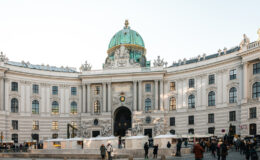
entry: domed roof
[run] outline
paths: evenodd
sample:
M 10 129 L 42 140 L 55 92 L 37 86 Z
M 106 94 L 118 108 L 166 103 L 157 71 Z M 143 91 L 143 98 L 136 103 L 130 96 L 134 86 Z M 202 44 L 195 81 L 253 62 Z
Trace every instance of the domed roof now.
M 126 19 L 125 23 L 125 27 L 114 35 L 110 41 L 108 49 L 110 49 L 114 47 L 119 45 L 124 44 L 136 45 L 144 48 L 144 42 L 140 34 L 133 30 L 128 26 L 128 22 Z

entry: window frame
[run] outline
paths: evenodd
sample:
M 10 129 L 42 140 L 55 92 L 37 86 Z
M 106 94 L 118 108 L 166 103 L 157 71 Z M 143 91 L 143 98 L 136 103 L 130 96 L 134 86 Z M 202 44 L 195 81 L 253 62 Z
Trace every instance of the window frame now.
M 212 74 L 208 76 L 208 84 L 210 85 L 215 84 L 215 76 L 216 75 Z
M 58 87 L 59 86 L 52 86 L 52 95 L 58 95 L 58 89 L 59 91 Z
M 17 98 L 12 98 L 11 101 L 11 113 L 18 113 L 19 111 L 19 102 Z
M 175 91 L 176 90 L 176 86 L 175 82 L 170 82 L 170 91 Z
M 77 103 L 78 102 L 72 101 L 70 107 L 70 113 L 73 114 L 77 114 Z M 72 105 L 75 104 L 76 104 L 76 105 Z
M 18 92 L 18 85 L 19 87 L 18 82 L 11 82 L 11 91 L 16 92 Z
M 191 79 L 189 79 L 188 84 L 189 88 L 195 88 L 195 79 L 193 78 Z
M 150 98 L 146 98 L 145 101 L 145 112 L 150 112 L 152 109 L 152 102 Z
M 236 69 L 233 69 L 229 71 L 229 79 L 232 80 L 236 79 L 237 71 Z
M 210 91 L 208 94 L 208 106 L 216 106 L 216 102 L 215 104 L 216 100 L 216 95 L 214 91 Z
M 169 106 L 169 110 L 172 111 L 176 110 L 176 98 L 175 97 L 171 97 L 170 100 Z
M 236 111 L 229 111 L 229 120 L 230 122 L 233 121 L 231 122 L 236 121 Z
M 195 95 L 194 94 L 190 94 L 188 98 L 188 108 L 191 109 L 195 108 L 195 103 L 196 105 L 195 99 Z
M 94 114 L 99 114 L 101 111 L 101 106 L 99 100 L 96 100 L 94 103 Z
M 19 125 L 18 127 L 19 123 L 18 120 L 12 120 L 12 130 L 18 130 L 19 129 Z
M 253 119 L 257 118 L 257 108 L 256 107 L 252 107 L 250 108 L 249 109 L 249 119 Z
M 170 121 L 169 119 L 170 123 L 170 126 L 175 126 L 175 121 L 176 123 L 175 118 L 176 117 L 170 117 Z
M 33 120 L 33 123 L 32 130 L 39 130 L 39 121 L 37 120 Z
M 230 87 L 229 94 L 229 103 L 237 103 L 237 91 L 236 87 L 232 87 L 231 89 Z
M 39 94 L 39 85 L 37 84 L 33 84 L 32 86 L 32 90 L 33 94 Z
M 71 94 L 72 96 L 76 96 L 77 94 L 77 87 L 71 87 Z
M 253 75 L 258 74 L 260 73 L 260 62 L 253 64 Z
M 255 82 L 252 87 L 252 97 L 253 99 L 256 98 L 260 97 L 260 82 Z
M 151 83 L 145 83 L 145 92 L 150 93 L 151 91 Z
M 215 123 L 215 118 L 214 113 L 210 113 L 209 115 L 208 113 L 208 123 Z
M 52 121 L 52 130 L 58 130 L 59 128 L 59 126 L 58 121 Z
M 39 101 L 37 100 L 33 100 L 32 103 L 32 114 L 39 114 Z
M 188 125 L 194 125 L 195 124 L 195 120 L 194 115 L 190 115 L 189 117 L 188 115 Z
M 59 102 L 57 101 L 53 101 L 52 104 L 51 108 L 51 112 L 54 116 L 55 115 L 59 114 Z

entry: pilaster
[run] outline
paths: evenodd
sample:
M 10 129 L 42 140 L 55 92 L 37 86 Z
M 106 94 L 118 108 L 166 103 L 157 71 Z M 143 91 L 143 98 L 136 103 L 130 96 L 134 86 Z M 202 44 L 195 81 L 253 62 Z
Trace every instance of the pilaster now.
M 103 108 L 103 112 L 106 112 L 106 83 L 102 83 L 103 89 L 103 96 L 102 94 L 103 98 L 103 105 L 102 110 Z
M 111 112 L 111 98 L 112 97 L 111 93 L 112 95 L 111 90 L 111 82 L 109 82 L 107 83 L 108 87 L 108 112 Z
M 138 80 L 138 109 L 136 110 L 142 111 L 142 81 L 140 80 Z
M 154 106 L 155 110 L 159 110 L 160 109 L 158 105 L 158 80 L 153 81 L 155 82 L 155 104 L 154 102 L 155 106 L 155 108 Z
M 160 80 L 160 110 L 163 111 L 164 109 L 164 105 L 163 107 L 164 101 L 164 91 L 163 87 L 164 89 L 164 84 L 163 80 Z
M 91 84 L 89 83 L 87 83 L 87 108 L 86 113 L 91 113 L 91 105 L 90 107 L 91 103 L 90 94 L 91 88 L 90 90 Z
M 137 111 L 137 81 L 133 81 L 133 110 L 136 111 Z

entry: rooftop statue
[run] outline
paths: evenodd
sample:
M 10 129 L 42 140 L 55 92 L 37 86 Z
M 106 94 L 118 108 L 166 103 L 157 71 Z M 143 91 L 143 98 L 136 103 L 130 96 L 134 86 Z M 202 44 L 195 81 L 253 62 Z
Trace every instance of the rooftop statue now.
M 0 54 L 0 62 L 2 62 L 7 63 L 9 59 L 5 56 L 7 55 L 2 54 L 4 53 L 2 51 Z
M 157 58 L 157 60 L 154 60 L 154 64 L 153 62 L 154 67 L 167 67 L 168 63 L 169 62 L 165 62 L 163 58 L 162 60 L 159 55 Z
M 249 38 L 246 36 L 246 34 L 243 35 L 243 40 L 241 41 L 240 46 L 241 48 L 248 45 L 250 42 Z
M 83 63 L 80 68 L 81 71 L 90 71 L 92 67 L 86 60 L 84 65 Z

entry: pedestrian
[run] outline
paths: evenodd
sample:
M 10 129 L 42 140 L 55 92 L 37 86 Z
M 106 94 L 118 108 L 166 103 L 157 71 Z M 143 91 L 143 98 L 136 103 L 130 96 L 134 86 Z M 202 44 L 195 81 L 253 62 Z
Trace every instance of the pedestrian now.
M 185 147 L 186 149 L 188 144 L 187 138 L 184 143 Z
M 220 152 L 220 148 L 222 144 L 222 140 L 220 138 L 219 141 L 217 145 L 217 152 L 218 160 L 220 160 L 221 155 Z
M 228 154 L 227 141 L 225 141 L 225 142 L 221 144 L 220 148 L 221 160 L 226 160 L 226 158 Z
M 255 151 L 255 146 L 252 146 L 250 150 L 250 152 L 251 160 L 258 160 L 258 156 L 256 150 Z
M 243 139 L 240 143 L 240 154 L 245 154 L 245 143 Z
M 156 158 L 157 160 L 158 150 L 158 144 L 154 146 L 153 145 L 154 149 L 153 151 L 154 157 L 153 156 L 154 160 Z
M 211 143 L 210 148 L 212 155 L 215 159 L 216 156 L 215 154 L 216 150 L 216 141 L 214 139 Z
M 171 144 L 168 140 L 167 147 L 169 150 L 171 148 Z
M 112 155 L 111 155 L 113 151 L 113 148 L 111 144 L 109 142 L 106 148 L 108 155 L 108 160 L 112 160 Z
M 250 158 L 250 143 L 248 141 L 245 146 L 245 154 L 246 160 L 249 160 Z
M 106 148 L 103 143 L 100 148 L 100 152 L 102 160 L 104 160 L 106 155 Z
M 203 154 L 204 150 L 202 146 L 197 142 L 196 142 L 195 146 L 194 144 L 193 152 L 195 155 L 195 160 L 202 160 L 203 158 Z
M 180 139 L 178 139 L 177 146 L 176 156 L 181 156 L 181 150 L 182 140 Z
M 148 155 L 149 147 L 147 141 L 144 146 L 145 155 L 145 159 L 148 159 Z

